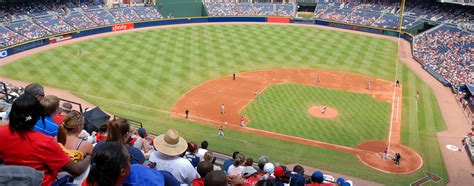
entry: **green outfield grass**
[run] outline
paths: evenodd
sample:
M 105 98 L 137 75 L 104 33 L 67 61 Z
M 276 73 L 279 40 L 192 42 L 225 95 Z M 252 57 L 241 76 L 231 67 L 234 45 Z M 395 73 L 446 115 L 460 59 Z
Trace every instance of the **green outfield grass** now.
M 375 100 L 370 95 L 310 86 L 293 84 L 281 84 L 268 87 L 257 100 L 251 102 L 242 113 L 251 119 L 249 127 L 291 135 L 340 145 L 356 147 L 359 144 L 368 140 L 386 140 L 388 133 L 388 125 L 390 118 L 391 105 L 389 103 Z M 316 118 L 307 113 L 308 107 L 325 104 L 338 111 L 338 117 L 333 119 Z
M 315 28 L 272 25 L 214 25 L 208 26 L 181 27 L 143 31 L 96 39 L 54 49 L 31 56 L 0 68 L 0 76 L 33 82 L 68 90 L 114 114 L 141 121 L 148 130 L 158 134 L 169 128 L 177 128 L 186 139 L 198 142 L 205 139 L 210 141 L 210 149 L 229 154 L 238 150 L 255 159 L 264 154 L 270 156 L 273 161 L 284 163 L 299 163 L 391 185 L 405 185 L 422 176 L 422 171 L 407 175 L 394 175 L 382 173 L 361 164 L 354 155 L 276 140 L 234 131 L 226 130 L 226 138 L 218 138 L 214 127 L 195 123 L 169 117 L 168 112 L 179 97 L 192 88 L 210 79 L 230 74 L 234 72 L 281 68 L 314 68 L 352 72 L 388 80 L 393 80 L 395 76 L 397 44 L 387 40 Z M 404 86 L 402 142 L 420 153 L 425 161 L 422 170 L 437 174 L 447 181 L 447 175 L 434 133 L 444 129 L 445 125 L 431 89 L 404 66 L 400 64 L 398 76 Z M 422 97 L 419 102 L 418 112 L 415 112 L 414 98 L 416 90 L 420 90 Z M 383 138 L 383 132 L 376 132 L 375 138 Z M 360 112 L 382 112 L 371 110 L 363 110 Z M 375 107 L 384 110 L 386 106 Z M 78 55 L 78 50 L 82 50 L 82 55 Z

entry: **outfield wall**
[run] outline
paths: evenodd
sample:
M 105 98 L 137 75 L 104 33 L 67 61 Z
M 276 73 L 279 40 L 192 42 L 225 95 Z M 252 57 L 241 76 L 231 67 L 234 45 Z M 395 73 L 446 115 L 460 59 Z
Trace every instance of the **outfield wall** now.
M 119 24 L 108 26 L 99 27 L 71 32 L 47 37 L 30 41 L 16 45 L 14 45 L 4 49 L 0 49 L 0 58 L 2 58 L 22 52 L 31 49 L 71 39 L 109 32 L 113 32 L 139 28 L 167 25 L 199 23 L 235 22 L 262 22 L 285 23 L 298 23 L 298 22 L 287 17 L 197 17 L 193 18 L 169 19 L 141 22 Z M 365 32 L 396 37 L 400 37 L 410 42 L 413 53 L 413 46 L 412 44 L 414 36 L 406 32 L 400 32 L 397 30 L 388 29 L 344 23 L 334 22 L 323 20 L 315 20 L 310 22 L 310 24 L 320 25 Z M 450 87 L 450 83 L 439 74 L 430 68 L 424 67 L 424 68 L 444 85 Z

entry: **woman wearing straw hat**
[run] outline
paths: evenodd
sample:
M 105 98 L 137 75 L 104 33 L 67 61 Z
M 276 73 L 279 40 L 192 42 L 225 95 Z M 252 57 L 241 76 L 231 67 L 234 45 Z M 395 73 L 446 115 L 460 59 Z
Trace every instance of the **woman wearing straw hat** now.
M 179 136 L 178 132 L 173 129 L 168 129 L 165 134 L 160 135 L 154 139 L 154 147 L 157 151 L 152 153 L 149 158 L 150 162 L 156 163 L 156 169 L 170 172 L 180 183 L 185 184 L 191 185 L 193 179 L 200 178 L 197 172 L 189 161 L 185 159 L 180 156 L 185 152 L 188 146 L 186 140 Z

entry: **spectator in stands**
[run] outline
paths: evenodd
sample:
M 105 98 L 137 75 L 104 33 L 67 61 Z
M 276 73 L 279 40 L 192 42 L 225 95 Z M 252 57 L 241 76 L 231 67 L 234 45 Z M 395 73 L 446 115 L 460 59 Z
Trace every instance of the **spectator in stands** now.
M 207 151 L 208 153 L 207 147 L 208 149 L 208 143 L 207 141 L 203 141 L 202 140 L 201 145 L 197 153 L 197 155 L 201 160 L 202 161 L 203 161 L 204 155 Z
M 227 172 L 229 167 L 233 164 L 234 164 L 234 159 L 235 161 L 236 156 L 239 152 L 238 151 L 234 151 L 233 156 L 232 154 L 232 159 L 225 160 L 223 164 L 223 169 L 226 173 Z
M 38 100 L 39 101 L 44 98 L 45 95 L 43 86 L 39 84 L 35 83 L 26 85 L 24 93 L 34 95 Z
M 192 165 L 188 160 L 180 157 L 187 149 L 187 143 L 185 139 L 179 136 L 178 132 L 173 129 L 168 129 L 165 134 L 160 135 L 155 138 L 153 145 L 157 151 L 150 154 L 149 161 L 156 164 L 156 169 L 159 170 L 169 171 L 181 184 L 191 184 L 193 180 L 199 177 L 197 172 Z
M 264 179 L 259 181 L 254 185 L 257 186 L 276 186 L 272 180 L 268 179 Z
M 139 150 L 127 144 L 127 142 L 130 136 L 130 126 L 127 120 L 122 118 L 115 118 L 114 120 L 110 121 L 107 122 L 107 142 L 112 142 L 112 141 L 116 142 L 121 143 L 126 146 L 129 153 L 131 157 L 130 159 L 130 163 L 133 164 L 143 164 L 145 160 L 143 153 Z M 97 143 L 95 147 L 94 146 L 94 151 L 104 143 L 102 141 L 101 143 Z
M 246 185 L 254 185 L 260 180 L 257 176 L 257 170 L 254 168 L 250 166 L 246 166 L 243 170 L 242 172 L 242 176 L 244 181 Z
M 290 185 L 293 186 L 304 186 L 306 184 L 306 180 L 304 176 L 304 168 L 300 165 L 295 165 L 292 172 L 290 174 Z
M 310 178 L 311 183 L 314 183 L 312 184 L 310 185 L 317 185 L 322 184 L 323 180 L 324 182 L 324 177 L 322 172 L 318 171 L 317 171 L 313 172 L 313 173 Z M 342 182 L 344 182 L 343 180 Z
M 150 149 L 150 146 L 147 140 L 146 141 L 147 135 L 147 133 L 145 129 L 143 128 L 138 128 L 137 131 L 136 140 L 133 144 L 133 148 L 134 147 L 138 149 L 143 152 L 143 153 L 148 154 Z
M 275 185 L 280 186 L 282 186 L 286 184 L 289 184 L 290 178 L 288 174 L 287 175 L 286 167 L 282 166 L 277 166 L 274 171 L 274 175 L 275 177 L 274 181 Z
M 200 177 L 200 178 L 193 179 L 192 186 L 204 186 L 204 179 L 207 174 L 208 173 L 212 171 L 213 171 L 213 167 L 214 165 L 210 162 L 206 161 L 202 161 L 201 163 L 200 161 L 197 167 L 197 172 L 199 173 Z
M 44 111 L 45 117 L 43 117 L 37 121 L 36 125 L 34 126 L 34 130 L 44 133 L 46 135 L 53 136 L 51 137 L 56 137 L 58 132 L 58 125 L 54 123 L 53 119 L 52 119 L 57 112 L 59 108 L 59 101 L 60 101 L 58 97 L 52 95 L 48 95 L 43 98 L 40 102 L 44 109 Z M 37 95 L 36 98 L 38 98 Z
M 259 167 L 258 175 L 257 175 L 259 178 L 263 176 L 264 175 L 265 175 L 264 167 L 266 163 L 269 163 L 269 158 L 266 156 L 261 156 L 258 160 L 258 169 Z
M 230 166 L 229 165 L 228 172 L 227 170 L 229 176 L 241 176 L 244 168 L 244 166 L 242 166 L 245 160 L 245 156 L 241 153 L 238 153 L 235 158 L 234 162 L 235 163 Z
M 130 165 L 130 157 L 127 150 L 123 144 L 115 142 L 106 142 L 94 151 L 90 173 L 87 179 L 88 185 L 123 185 L 164 185 L 164 177 L 162 173 L 139 164 Z
M 82 174 L 87 168 L 90 163 L 90 157 L 85 157 L 83 161 L 75 163 L 65 154 L 54 138 L 33 130 L 36 121 L 40 119 L 44 110 L 36 97 L 30 94 L 23 94 L 13 103 L 10 115 L 9 125 L 0 126 L 0 136 L 3 138 L 0 141 L 0 159 L 7 165 L 12 165 L 29 166 L 39 171 L 43 171 L 45 175 L 43 179 L 42 185 L 51 185 L 57 177 L 59 170 L 64 170 L 74 176 Z
M 66 115 L 72 111 L 72 104 L 67 102 L 64 102 L 60 108 L 60 110 L 61 112 L 55 115 L 53 119 L 53 120 L 56 124 L 61 125 L 63 120 Z
M 200 161 L 200 159 L 196 154 L 198 150 L 198 147 L 196 143 L 192 142 L 188 142 L 188 146 L 187 151 L 185 157 L 185 158 L 189 160 L 193 166 L 195 169 Z
M 205 153 L 204 156 L 203 161 L 207 161 L 212 163 L 214 165 L 214 169 L 212 170 L 221 170 L 221 167 L 216 165 L 215 164 L 216 159 L 213 154 L 214 153 L 209 151 Z
M 226 174 L 222 171 L 219 171 L 215 170 L 206 174 L 204 181 L 204 185 L 207 186 L 227 186 L 228 181 L 227 178 Z
M 245 168 L 246 167 L 249 166 L 253 167 L 253 159 L 250 157 L 246 159 L 244 163 Z
M 65 116 L 61 126 L 60 126 L 58 134 L 58 141 L 64 145 L 68 149 L 81 151 L 85 155 L 92 155 L 93 147 L 91 143 L 87 141 L 83 138 L 79 138 L 79 136 L 82 131 L 84 127 L 84 119 L 81 113 L 77 111 L 72 111 Z
M 263 169 L 265 173 L 265 175 L 261 178 L 264 179 L 274 179 L 274 175 L 273 175 L 275 167 L 274 164 L 270 163 L 266 163 Z
M 97 143 L 102 142 L 100 141 L 105 141 L 107 138 L 107 125 L 105 124 L 101 126 L 100 125 L 99 129 L 98 133 L 97 133 L 95 138 Z

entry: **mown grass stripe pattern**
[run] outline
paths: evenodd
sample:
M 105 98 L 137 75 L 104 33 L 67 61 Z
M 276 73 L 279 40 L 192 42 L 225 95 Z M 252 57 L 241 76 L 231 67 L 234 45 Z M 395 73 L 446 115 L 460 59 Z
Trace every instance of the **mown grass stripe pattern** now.
M 249 127 L 321 141 L 346 146 L 356 147 L 360 143 L 370 140 L 387 140 L 391 104 L 373 99 L 370 95 L 353 93 L 340 90 L 336 90 L 295 84 L 281 84 L 279 85 L 274 85 L 266 89 L 257 100 L 251 102 L 242 113 L 251 119 Z M 338 117 L 333 119 L 317 118 L 311 115 L 306 111 L 312 106 L 321 106 L 326 104 L 338 111 Z
M 226 130 L 226 136 L 234 138 L 245 139 L 251 143 L 245 143 L 213 136 L 217 130 L 213 127 L 172 118 L 154 109 L 169 110 L 180 96 L 193 87 L 208 80 L 235 72 L 277 68 L 316 68 L 352 72 L 389 80 L 394 79 L 397 44 L 387 40 L 315 28 L 274 25 L 212 25 L 206 26 L 183 27 L 143 31 L 96 39 L 70 45 L 40 53 L 0 68 L 0 76 L 44 84 L 80 93 L 79 96 L 103 108 L 109 112 L 143 122 L 149 132 L 160 133 L 169 128 L 176 128 L 186 139 L 198 142 L 204 139 L 210 141 L 210 149 L 230 154 L 236 149 L 255 159 L 264 154 L 270 156 L 273 162 L 290 163 L 299 163 L 391 185 L 406 185 L 424 175 L 421 171 L 408 175 L 395 175 L 385 174 L 362 165 L 353 155 L 276 140 L 272 140 L 254 135 Z M 435 173 L 443 177 L 443 183 L 447 183 L 447 176 L 434 133 L 444 128 L 444 123 L 431 90 L 404 66 L 400 65 L 399 78 L 404 86 L 402 142 L 414 149 L 422 155 L 425 161 L 423 169 Z M 422 103 L 433 107 L 419 105 L 419 112 L 414 115 L 412 101 L 416 91 L 409 88 L 413 86 L 422 91 Z M 155 109 L 136 108 L 126 103 L 141 105 Z M 424 112 L 433 112 L 434 123 L 430 123 L 429 116 Z M 110 99 L 119 101 L 125 104 L 105 100 Z M 106 99 L 100 99 L 88 95 L 100 96 Z M 78 55 L 78 49 L 82 49 L 82 55 Z

